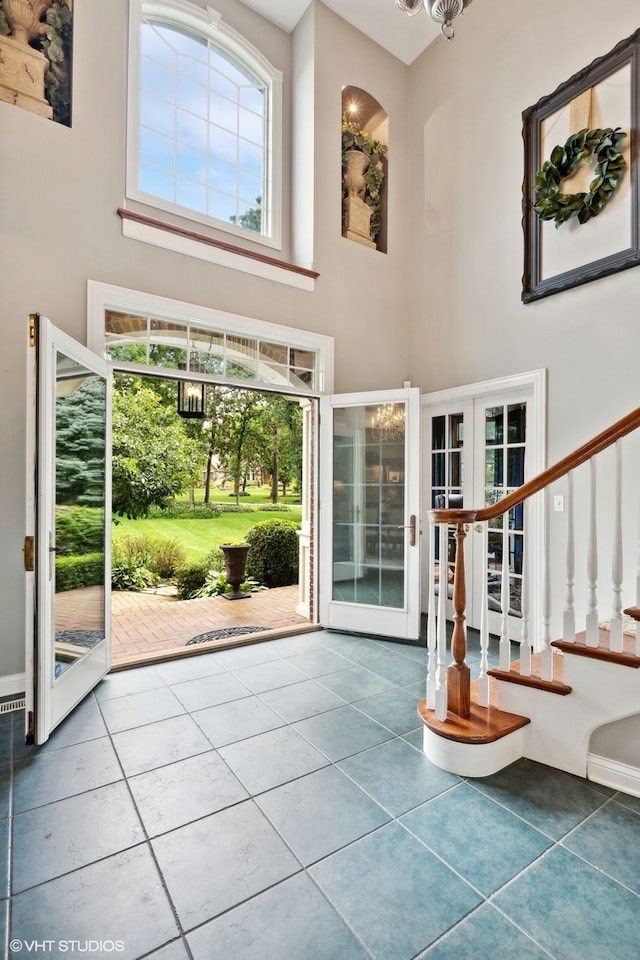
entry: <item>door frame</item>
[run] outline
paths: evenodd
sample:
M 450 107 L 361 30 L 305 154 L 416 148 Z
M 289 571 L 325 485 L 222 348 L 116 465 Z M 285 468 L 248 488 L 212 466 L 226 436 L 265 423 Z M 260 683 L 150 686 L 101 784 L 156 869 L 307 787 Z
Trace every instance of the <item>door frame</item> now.
M 512 393 L 524 390 L 531 393 L 527 400 L 527 474 L 531 477 L 545 469 L 547 457 L 547 369 L 539 369 L 423 394 L 421 398 L 422 424 L 421 440 L 422 446 L 422 503 L 431 504 L 431 451 L 425 441 L 429 418 L 433 408 L 479 401 L 485 398 L 504 395 L 505 399 Z M 536 648 L 540 643 L 542 627 L 544 516 L 543 502 L 539 496 L 530 501 L 527 520 L 533 552 L 528 555 L 529 612 L 529 634 Z M 424 535 L 421 592 L 423 610 L 427 610 L 429 559 L 429 537 Z M 466 551 L 466 563 L 468 594 L 472 568 L 473 540 L 472 548 Z M 468 444 L 465 436 L 465 453 L 473 458 L 475 454 Z M 473 486 L 473 477 L 467 472 L 467 483 Z M 471 611 L 471 602 L 467 603 L 467 611 Z M 482 504 L 469 505 L 480 508 Z

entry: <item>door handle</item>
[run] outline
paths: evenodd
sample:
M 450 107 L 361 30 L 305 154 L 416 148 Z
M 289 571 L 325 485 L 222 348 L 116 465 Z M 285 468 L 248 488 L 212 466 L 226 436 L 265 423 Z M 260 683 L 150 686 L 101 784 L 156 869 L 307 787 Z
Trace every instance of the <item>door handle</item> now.
M 409 542 L 410 546 L 415 546 L 416 540 L 416 515 L 411 515 L 410 519 L 408 524 L 399 525 L 399 529 L 408 529 L 410 532 L 409 538 Z

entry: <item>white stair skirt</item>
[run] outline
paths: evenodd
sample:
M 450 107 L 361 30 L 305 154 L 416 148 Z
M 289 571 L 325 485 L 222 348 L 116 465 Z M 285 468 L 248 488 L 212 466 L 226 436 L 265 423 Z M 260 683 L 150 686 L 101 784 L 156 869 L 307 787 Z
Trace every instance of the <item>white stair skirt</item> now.
M 463 743 L 442 737 L 425 726 L 423 734 L 423 752 L 434 765 L 448 772 L 467 777 L 484 777 L 492 775 L 523 756 L 523 732 L 526 727 L 521 728 L 493 742 L 481 744 Z
M 587 780 L 600 784 L 636 797 L 640 797 L 640 769 L 609 758 L 590 753 L 587 757 Z

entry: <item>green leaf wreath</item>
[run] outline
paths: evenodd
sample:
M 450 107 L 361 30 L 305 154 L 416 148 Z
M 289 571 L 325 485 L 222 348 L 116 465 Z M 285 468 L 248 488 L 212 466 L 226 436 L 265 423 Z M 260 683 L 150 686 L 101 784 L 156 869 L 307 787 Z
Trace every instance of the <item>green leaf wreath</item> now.
M 585 128 L 570 136 L 564 145 L 555 146 L 550 157 L 535 175 L 534 209 L 541 220 L 554 220 L 557 228 L 575 216 L 582 225 L 599 214 L 613 195 L 626 165 L 625 159 L 617 146 L 627 134 L 619 128 L 601 128 L 589 130 Z M 572 174 L 581 161 L 596 160 L 595 174 L 588 191 L 569 194 L 561 192 L 561 181 Z

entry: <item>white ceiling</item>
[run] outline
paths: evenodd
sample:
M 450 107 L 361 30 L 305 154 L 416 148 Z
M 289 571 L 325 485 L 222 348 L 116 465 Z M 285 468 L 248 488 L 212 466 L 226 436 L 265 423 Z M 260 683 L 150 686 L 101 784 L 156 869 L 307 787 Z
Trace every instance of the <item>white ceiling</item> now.
M 440 36 L 440 29 L 423 10 L 410 18 L 396 7 L 394 0 L 323 0 L 326 6 L 408 65 L 435 39 Z M 312 0 L 242 0 L 246 5 L 288 32 L 292 31 Z

